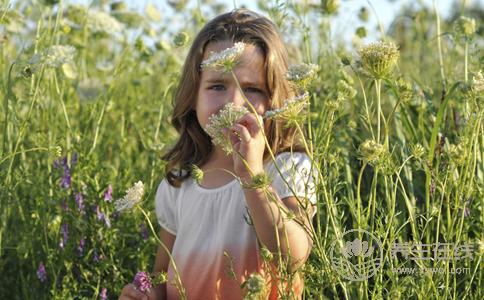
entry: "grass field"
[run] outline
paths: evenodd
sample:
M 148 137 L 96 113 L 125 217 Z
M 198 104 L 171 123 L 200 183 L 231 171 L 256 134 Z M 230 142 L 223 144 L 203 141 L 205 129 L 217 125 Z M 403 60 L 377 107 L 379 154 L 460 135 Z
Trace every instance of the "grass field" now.
M 449 19 L 440 18 L 438 8 L 403 9 L 389 28 L 382 28 L 378 39 L 385 42 L 371 44 L 364 38 L 368 27 L 356 28 L 351 45 L 331 38 L 330 20 L 338 13 L 338 1 L 270 1 L 260 7 L 260 12 L 270 17 L 291 40 L 287 41 L 292 64 L 311 63 L 319 66 L 316 76 L 309 87 L 310 110 L 300 122 L 304 127 L 305 140 L 320 171 L 320 181 L 317 187 L 318 211 L 313 223 L 314 248 L 302 271 L 305 277 L 305 299 L 484 299 L 484 134 L 483 21 L 484 7 L 469 7 L 458 1 Z M 154 210 L 154 193 L 164 176 L 165 162 L 159 158 L 176 140 L 177 132 L 169 124 L 174 93 L 184 59 L 193 38 L 206 21 L 228 9 L 214 3 L 184 10 L 184 1 L 172 1 L 171 12 L 189 20 L 181 30 L 174 32 L 170 24 L 155 7 L 149 6 L 141 13 L 104 0 L 89 8 L 60 0 L 2 2 L 0 17 L 0 63 L 2 70 L 0 81 L 0 299 L 117 299 L 122 288 L 140 270 L 151 271 L 158 243 L 150 228 L 159 229 Z M 130 213 L 117 213 L 114 202 L 139 180 L 145 185 L 142 200 Z M 345 253 L 354 261 L 334 257 L 338 246 L 350 229 L 362 229 L 379 242 L 379 252 L 371 253 L 361 230 Z M 362 10 L 355 17 L 364 21 L 376 17 L 367 1 L 361 1 Z M 377 255 L 379 260 L 365 263 L 366 256 Z

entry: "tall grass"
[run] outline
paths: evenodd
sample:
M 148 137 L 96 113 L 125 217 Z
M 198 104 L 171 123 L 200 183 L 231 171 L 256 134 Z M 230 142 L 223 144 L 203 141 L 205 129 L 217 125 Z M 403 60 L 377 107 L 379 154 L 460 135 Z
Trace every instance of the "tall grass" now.
M 482 67 L 482 25 L 477 21 L 474 33 L 460 16 L 482 20 L 483 8 L 461 5 L 450 19 L 440 17 L 438 6 L 403 9 L 392 24 L 378 39 L 392 41 L 398 46 L 399 58 L 391 73 L 377 78 L 366 73 L 358 49 L 369 42 L 355 37 L 351 46 L 335 39 L 330 24 L 338 10 L 337 1 L 290 1 L 274 1 L 260 6 L 291 40 L 287 41 L 293 63 L 305 62 L 319 64 L 318 77 L 309 88 L 311 107 L 305 121 L 305 142 L 321 173 L 318 188 L 318 212 L 313 222 L 315 241 L 312 253 L 303 269 L 306 299 L 341 298 L 410 298 L 483 299 L 484 209 L 484 113 Z M 174 31 L 169 16 L 162 15 L 160 21 L 152 8 L 139 13 L 100 1 L 87 8 L 60 1 L 3 3 L 0 15 L 0 62 L 3 71 L 0 81 L 0 140 L 1 144 L 0 165 L 0 297 L 8 299 L 56 299 L 117 297 L 124 284 L 131 281 L 137 270 L 151 270 L 157 245 L 156 237 L 145 234 L 149 227 L 145 216 L 155 224 L 153 198 L 158 184 L 164 176 L 164 162 L 159 157 L 175 140 L 176 134 L 169 124 L 173 93 L 190 40 L 206 21 L 225 8 L 195 3 L 170 7 L 174 15 L 192 21 Z M 365 281 L 351 281 L 343 278 L 331 264 L 331 245 L 349 229 L 362 229 L 371 233 L 382 243 L 383 259 L 375 274 Z M 415 257 L 391 256 L 394 243 L 431 243 L 472 244 L 472 257 L 461 259 L 455 256 L 448 260 L 424 260 L 425 254 Z M 145 183 L 144 209 L 126 215 L 115 212 L 113 201 L 138 179 Z M 75 49 L 72 60 L 58 61 L 58 52 L 51 62 L 41 61 L 55 45 L 72 45 Z M 397 273 L 396 268 L 441 268 L 440 272 Z M 45 266 L 45 279 L 38 275 L 41 263 Z M 115 19 L 110 20 L 96 12 L 110 13 Z M 452 273 L 453 268 L 463 268 L 462 274 Z

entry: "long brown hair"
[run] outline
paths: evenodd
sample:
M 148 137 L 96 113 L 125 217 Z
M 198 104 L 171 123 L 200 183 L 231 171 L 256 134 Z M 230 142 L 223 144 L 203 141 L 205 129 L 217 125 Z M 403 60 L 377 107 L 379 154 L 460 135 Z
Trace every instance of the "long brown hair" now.
M 211 139 L 200 126 L 194 109 L 197 98 L 201 75 L 199 67 L 201 63 L 207 43 L 229 40 L 233 42 L 242 42 L 255 45 L 263 52 L 265 61 L 265 70 L 270 98 L 269 109 L 281 108 L 285 99 L 292 97 L 294 93 L 285 77 L 288 65 L 287 51 L 277 28 L 272 21 L 256 13 L 246 9 L 237 9 L 230 12 L 219 15 L 206 24 L 195 38 L 187 56 L 176 92 L 173 113 L 171 123 L 180 135 L 176 144 L 161 158 L 166 161 L 166 176 L 168 181 L 172 186 L 179 187 L 182 181 L 190 176 L 190 165 L 201 166 L 208 161 L 212 150 Z M 283 123 L 269 119 L 265 121 L 266 134 L 271 150 L 275 154 L 286 151 L 306 152 L 295 134 L 296 130 L 293 126 L 283 129 Z M 264 163 L 270 158 L 267 148 L 264 153 Z

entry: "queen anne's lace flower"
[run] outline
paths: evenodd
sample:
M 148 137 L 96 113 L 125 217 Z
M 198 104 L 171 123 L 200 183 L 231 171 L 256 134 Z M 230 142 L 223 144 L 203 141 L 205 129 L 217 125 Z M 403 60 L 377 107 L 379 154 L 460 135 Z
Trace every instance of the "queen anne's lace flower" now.
M 173 43 L 175 46 L 176 47 L 183 47 L 188 44 L 189 39 L 189 35 L 185 32 L 180 32 L 176 34 L 173 39 Z
M 212 115 L 209 119 L 209 124 L 205 128 L 205 130 L 212 139 L 213 143 L 222 147 L 222 148 L 227 154 L 231 154 L 233 151 L 233 147 L 229 138 L 225 136 L 222 132 L 222 128 L 229 128 L 233 126 L 237 120 L 249 112 L 247 108 L 243 107 L 235 106 L 231 101 L 225 105 L 223 109 L 217 114 Z
M 87 18 L 87 25 L 89 29 L 93 32 L 97 33 L 98 32 L 112 34 L 121 32 L 123 29 L 123 25 L 116 19 L 110 15 L 104 12 L 100 11 L 89 11 Z
M 288 126 L 292 122 L 296 122 L 300 120 L 302 116 L 301 111 L 303 111 L 308 105 L 309 94 L 306 92 L 303 94 L 298 96 L 284 101 L 284 105 L 280 108 L 274 109 L 275 110 L 266 111 L 264 118 L 278 120 L 287 122 Z
M 202 62 L 200 66 L 202 70 L 209 69 L 226 72 L 230 72 L 233 68 L 237 62 L 237 60 L 243 52 L 245 48 L 245 44 L 241 42 L 236 42 L 233 47 L 224 50 L 220 52 L 215 52 L 217 53 L 212 52 L 208 58 Z
M 308 64 L 302 63 L 296 65 L 290 66 L 286 75 L 287 80 L 289 80 L 292 84 L 298 88 L 302 89 L 306 89 L 314 79 L 320 66 L 313 64 Z
M 140 202 L 144 192 L 144 186 L 142 182 L 138 181 L 135 185 L 127 190 L 126 193 L 125 197 L 118 199 L 115 203 L 115 209 L 119 212 L 130 209 Z
M 484 90 L 484 77 L 481 71 L 479 71 L 473 76 L 472 83 L 472 88 L 474 92 L 478 93 L 482 93 Z
M 203 170 L 201 170 L 198 166 L 193 164 L 191 167 L 191 174 L 192 178 L 196 180 L 196 182 L 200 184 L 202 182 L 204 174 Z
M 64 64 L 73 63 L 74 58 L 76 50 L 73 46 L 69 45 L 55 45 L 50 47 L 49 47 L 40 53 L 36 53 L 30 60 L 30 64 L 34 65 L 38 65 L 42 64 L 48 67 L 56 68 Z
M 454 23 L 453 28 L 456 35 L 464 38 L 469 39 L 476 31 L 476 23 L 475 19 L 469 18 L 464 16 L 460 16 Z
M 242 288 L 246 288 L 248 293 L 244 298 L 245 299 L 254 299 L 254 297 L 259 295 L 263 293 L 265 288 L 265 281 L 263 277 L 259 274 L 257 273 L 253 273 L 248 276 L 248 277 L 246 281 L 242 284 Z
M 381 42 L 372 43 L 366 46 L 362 47 L 359 51 L 360 58 L 361 62 L 361 66 L 366 73 L 374 78 L 379 79 L 386 77 L 393 69 L 396 64 L 399 57 L 399 52 L 397 47 L 394 43 L 390 42 L 386 42 L 380 41 Z
M 365 140 L 360 146 L 359 150 L 361 155 L 362 155 L 363 159 L 371 163 L 377 162 L 385 152 L 385 147 L 382 145 L 373 140 Z

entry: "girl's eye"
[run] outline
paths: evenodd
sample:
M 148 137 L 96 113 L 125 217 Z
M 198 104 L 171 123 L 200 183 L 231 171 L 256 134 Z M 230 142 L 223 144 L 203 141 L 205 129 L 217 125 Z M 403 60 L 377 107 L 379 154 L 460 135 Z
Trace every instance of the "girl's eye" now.
M 209 88 L 209 89 L 219 91 L 224 89 L 225 87 L 223 85 L 217 84 L 219 85 L 214 85 L 210 87 Z
M 247 90 L 245 91 L 250 92 L 259 93 L 263 94 L 263 92 L 261 90 L 257 88 L 250 87 L 245 89 Z

